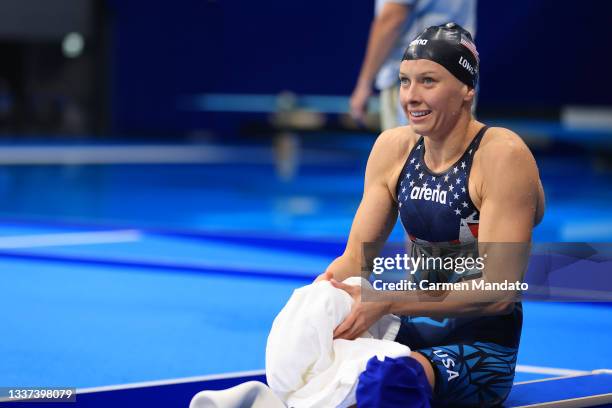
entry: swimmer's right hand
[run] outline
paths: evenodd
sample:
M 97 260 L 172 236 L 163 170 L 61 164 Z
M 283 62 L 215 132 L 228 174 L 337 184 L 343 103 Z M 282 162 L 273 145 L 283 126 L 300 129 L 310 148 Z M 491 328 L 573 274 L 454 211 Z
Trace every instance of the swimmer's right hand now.
M 334 277 L 333 272 L 328 270 L 321 274 L 315 279 L 313 283 L 318 282 L 324 280 L 330 280 Z

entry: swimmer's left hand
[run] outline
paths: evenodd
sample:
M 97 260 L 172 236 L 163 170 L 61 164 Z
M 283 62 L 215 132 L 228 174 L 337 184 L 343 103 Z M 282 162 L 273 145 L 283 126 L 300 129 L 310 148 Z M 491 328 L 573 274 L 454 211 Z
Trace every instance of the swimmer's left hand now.
M 339 289 L 346 291 L 352 297 L 354 302 L 351 311 L 344 321 L 334 330 L 333 335 L 334 339 L 341 339 L 352 340 L 358 337 L 371 327 L 377 321 L 388 312 L 388 304 L 385 302 L 361 302 L 361 286 L 348 285 L 332 279 L 330 281 L 333 286 Z

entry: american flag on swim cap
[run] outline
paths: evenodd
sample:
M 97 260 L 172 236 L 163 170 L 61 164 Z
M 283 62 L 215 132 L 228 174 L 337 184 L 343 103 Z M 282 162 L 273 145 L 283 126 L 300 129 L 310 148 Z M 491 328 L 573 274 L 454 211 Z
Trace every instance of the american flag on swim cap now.
M 470 41 L 462 36 L 460 43 L 470 50 L 473 55 L 478 63 L 479 61 L 479 55 L 474 44 Z

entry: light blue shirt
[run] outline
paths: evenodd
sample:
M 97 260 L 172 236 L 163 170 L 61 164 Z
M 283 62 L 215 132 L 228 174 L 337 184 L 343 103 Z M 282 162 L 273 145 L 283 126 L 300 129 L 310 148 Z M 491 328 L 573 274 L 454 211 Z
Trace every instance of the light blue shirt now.
M 402 32 L 386 61 L 382 65 L 376 77 L 375 86 L 380 90 L 388 88 L 398 83 L 399 68 L 404 51 L 412 40 L 425 29 L 431 26 L 454 22 L 460 25 L 470 32 L 475 39 L 477 0 L 376 0 L 375 7 L 375 15 L 379 14 L 385 4 L 389 2 L 406 5 L 411 7 L 408 19 L 404 25 Z

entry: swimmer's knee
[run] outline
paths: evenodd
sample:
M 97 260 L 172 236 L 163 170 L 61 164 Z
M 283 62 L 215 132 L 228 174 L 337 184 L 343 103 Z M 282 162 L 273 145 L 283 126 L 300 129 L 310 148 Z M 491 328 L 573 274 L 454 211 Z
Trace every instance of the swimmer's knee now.
M 422 366 L 432 391 L 433 392 L 435 384 L 435 376 L 433 367 L 430 361 L 422 354 L 420 352 L 412 351 L 410 357 L 414 359 L 422 365 Z

